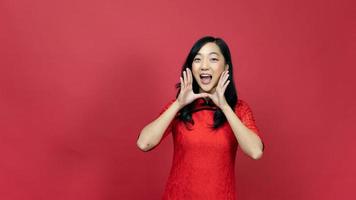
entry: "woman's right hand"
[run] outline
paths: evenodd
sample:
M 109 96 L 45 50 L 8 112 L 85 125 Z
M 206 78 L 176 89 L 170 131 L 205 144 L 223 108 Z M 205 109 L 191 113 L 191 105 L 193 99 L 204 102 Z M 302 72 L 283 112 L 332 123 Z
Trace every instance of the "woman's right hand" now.
M 191 70 L 188 68 L 187 67 L 185 71 L 183 71 L 183 77 L 184 78 L 180 77 L 180 83 L 181 85 L 180 89 L 180 93 L 177 99 L 178 102 L 180 106 L 180 108 L 182 108 L 188 104 L 189 104 L 198 98 L 203 98 L 208 97 L 208 93 L 203 93 L 195 94 L 193 91 L 192 82 L 193 84 L 193 78 Z

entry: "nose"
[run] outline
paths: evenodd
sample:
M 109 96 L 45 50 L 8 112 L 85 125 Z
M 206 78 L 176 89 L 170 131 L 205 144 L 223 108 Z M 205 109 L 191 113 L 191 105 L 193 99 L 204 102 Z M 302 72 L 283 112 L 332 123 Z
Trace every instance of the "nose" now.
M 209 69 L 209 65 L 207 60 L 205 59 L 203 59 L 203 61 L 201 65 L 201 70 L 204 71 Z

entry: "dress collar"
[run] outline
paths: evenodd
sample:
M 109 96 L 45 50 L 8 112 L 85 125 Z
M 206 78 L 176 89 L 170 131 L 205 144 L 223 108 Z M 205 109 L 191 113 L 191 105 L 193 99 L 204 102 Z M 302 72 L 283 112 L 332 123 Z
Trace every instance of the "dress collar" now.
M 207 109 L 214 110 L 218 109 L 217 108 L 216 105 L 208 98 L 204 99 L 206 98 L 199 98 L 195 100 L 195 103 L 194 110 L 198 111 L 197 110 Z

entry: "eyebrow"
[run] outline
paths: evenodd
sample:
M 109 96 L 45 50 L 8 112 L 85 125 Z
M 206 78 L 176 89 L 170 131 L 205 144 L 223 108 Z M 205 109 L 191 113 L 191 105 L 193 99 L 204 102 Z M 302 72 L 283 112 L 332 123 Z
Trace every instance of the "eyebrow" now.
M 214 54 L 215 54 L 219 56 L 220 55 L 216 52 L 211 52 L 207 55 Z M 197 55 L 203 55 L 201 53 L 197 53 Z

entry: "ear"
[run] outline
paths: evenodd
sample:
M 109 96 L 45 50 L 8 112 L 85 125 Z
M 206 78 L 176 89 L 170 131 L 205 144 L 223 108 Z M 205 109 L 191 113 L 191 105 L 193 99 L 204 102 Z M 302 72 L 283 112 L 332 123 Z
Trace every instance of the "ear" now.
M 225 66 L 225 70 L 228 70 L 229 69 L 229 65 L 227 63 Z

